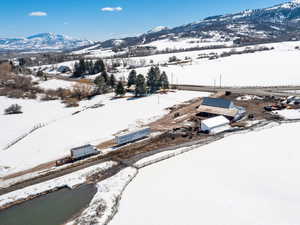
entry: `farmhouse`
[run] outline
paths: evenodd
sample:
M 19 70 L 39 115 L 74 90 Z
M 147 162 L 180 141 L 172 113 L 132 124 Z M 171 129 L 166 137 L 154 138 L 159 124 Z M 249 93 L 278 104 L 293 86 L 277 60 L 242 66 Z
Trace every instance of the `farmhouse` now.
M 223 116 L 219 116 L 211 118 L 201 121 L 201 131 L 206 132 L 210 134 L 214 134 L 219 133 L 226 130 L 230 128 L 230 124 L 229 126 L 230 121 L 226 118 Z
M 198 116 L 205 117 L 209 118 L 219 116 L 223 116 L 230 120 L 231 121 L 236 121 L 240 119 L 245 116 L 246 112 L 246 110 L 242 107 L 235 106 L 235 104 L 231 101 L 225 99 L 219 98 L 214 98 L 206 97 L 201 104 L 198 109 Z

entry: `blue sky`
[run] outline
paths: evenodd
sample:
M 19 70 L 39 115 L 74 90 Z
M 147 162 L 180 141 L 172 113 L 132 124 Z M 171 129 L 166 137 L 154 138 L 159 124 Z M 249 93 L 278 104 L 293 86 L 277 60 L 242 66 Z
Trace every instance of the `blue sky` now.
M 91 39 L 92 40 L 103 40 L 139 34 L 159 25 L 172 27 L 192 22 L 214 15 L 237 12 L 246 9 L 252 9 L 266 7 L 274 5 L 282 2 L 285 0 L 253 0 L 249 1 L 241 0 L 144 0 L 22 0 L 2 0 L 0 10 L 0 37 L 20 37 L 43 32 L 52 32 L 60 34 L 65 34 L 74 37 Z

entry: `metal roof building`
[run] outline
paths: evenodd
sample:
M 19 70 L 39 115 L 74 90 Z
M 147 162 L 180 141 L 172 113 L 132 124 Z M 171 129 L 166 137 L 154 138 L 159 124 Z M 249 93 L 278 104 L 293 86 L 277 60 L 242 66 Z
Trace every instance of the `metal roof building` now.
M 233 102 L 225 99 L 219 98 L 215 98 L 205 97 L 202 103 L 202 105 L 214 107 L 224 108 L 228 109 L 233 108 L 235 107 Z
M 242 107 L 235 106 L 233 102 L 232 101 L 220 98 L 215 98 L 205 97 L 202 103 L 197 110 L 199 116 L 207 117 L 224 116 L 228 119 L 234 121 L 236 121 L 242 118 L 246 114 L 246 110 Z
M 211 118 L 201 121 L 201 130 L 208 133 L 213 134 L 219 133 L 226 130 L 230 128 L 230 121 L 226 118 L 223 116 L 219 116 Z

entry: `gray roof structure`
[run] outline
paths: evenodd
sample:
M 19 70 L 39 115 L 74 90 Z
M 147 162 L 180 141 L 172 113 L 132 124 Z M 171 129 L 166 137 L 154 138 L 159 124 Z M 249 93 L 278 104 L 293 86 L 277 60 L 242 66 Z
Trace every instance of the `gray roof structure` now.
M 234 106 L 232 102 L 232 101 L 227 100 L 225 99 L 219 98 L 215 98 L 205 97 L 202 103 L 202 105 L 214 107 L 223 108 L 228 109 L 233 107 Z

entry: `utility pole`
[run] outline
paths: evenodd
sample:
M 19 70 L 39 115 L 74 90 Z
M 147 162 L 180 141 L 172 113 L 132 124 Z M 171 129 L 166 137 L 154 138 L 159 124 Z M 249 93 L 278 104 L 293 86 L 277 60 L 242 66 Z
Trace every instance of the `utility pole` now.
M 222 86 L 222 75 L 220 75 L 220 89 Z
M 214 92 L 216 89 L 216 79 L 214 79 Z

